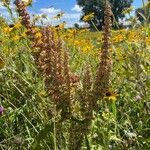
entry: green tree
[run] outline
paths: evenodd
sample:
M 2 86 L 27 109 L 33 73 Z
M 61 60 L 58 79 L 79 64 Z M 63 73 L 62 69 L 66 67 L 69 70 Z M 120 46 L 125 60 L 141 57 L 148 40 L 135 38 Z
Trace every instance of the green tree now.
M 150 23 L 150 2 L 148 3 L 147 4 L 145 7 L 143 7 L 136 9 L 136 16 L 141 23 L 148 22 L 146 23 Z
M 105 1 L 107 0 L 77 0 L 78 5 L 82 7 L 83 16 L 82 14 L 81 20 L 83 20 L 84 16 L 85 16 L 91 13 L 94 13 L 94 19 L 93 17 L 92 22 L 89 20 L 86 21 L 90 24 L 91 29 L 92 28 L 94 28 L 93 23 L 95 24 L 98 29 L 102 29 L 102 27 L 104 23 L 104 13 Z M 114 17 L 116 22 L 119 22 L 119 19 L 123 18 L 125 16 L 122 12 L 126 9 L 130 7 L 133 1 L 134 0 L 109 0 L 109 1 L 111 4 L 113 15 Z

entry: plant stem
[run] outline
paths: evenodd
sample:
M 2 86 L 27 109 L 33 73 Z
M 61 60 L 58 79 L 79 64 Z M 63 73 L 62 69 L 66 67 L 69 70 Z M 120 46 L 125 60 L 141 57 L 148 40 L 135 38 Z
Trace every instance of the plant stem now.
M 92 24 L 96 30 L 96 31 L 100 32 L 92 20 L 91 22 Z
M 56 105 L 54 108 L 54 150 L 57 150 L 56 135 Z

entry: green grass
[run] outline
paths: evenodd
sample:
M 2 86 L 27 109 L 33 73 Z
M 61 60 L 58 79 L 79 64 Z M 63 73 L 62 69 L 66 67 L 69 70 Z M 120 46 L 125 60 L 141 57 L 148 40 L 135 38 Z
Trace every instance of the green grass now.
M 0 117 L 0 149 L 3 150 L 24 150 L 28 149 L 33 150 L 42 150 L 59 149 L 63 150 L 68 149 L 68 134 L 67 129 L 69 126 L 69 122 L 65 122 L 61 125 L 56 123 L 59 117 L 54 108 L 54 105 L 48 97 L 46 93 L 42 75 L 37 70 L 37 66 L 35 65 L 29 40 L 25 39 L 17 42 L 12 42 L 9 38 L 5 38 L 3 32 L 3 26 L 1 26 L 0 33 L 0 39 L 5 41 L 0 45 L 0 56 L 4 59 L 5 67 L 0 70 L 0 103 L 4 108 L 4 112 Z M 92 123 L 90 132 L 86 138 L 82 146 L 82 149 L 88 149 L 95 150 L 99 149 L 108 150 L 108 149 L 115 150 L 127 149 L 132 150 L 150 150 L 150 117 L 149 119 L 150 111 L 150 47 L 144 44 L 144 39 L 145 35 L 149 36 L 149 30 L 144 30 L 143 34 L 143 38 L 139 39 L 139 42 L 130 42 L 130 40 L 113 44 L 112 48 L 113 54 L 113 68 L 111 86 L 110 88 L 116 91 L 118 95 L 116 101 L 114 102 L 107 100 L 99 100 L 99 111 L 94 114 L 94 119 Z M 77 74 L 82 75 L 84 65 L 89 62 L 91 63 L 93 72 L 95 72 L 99 56 L 98 55 L 98 50 L 101 45 L 95 45 L 95 49 L 91 50 L 91 52 L 87 54 L 82 52 L 76 47 L 72 46 L 68 43 L 67 47 L 71 49 L 69 51 L 71 71 L 77 71 Z M 80 38 L 87 38 L 90 33 L 93 44 L 96 44 L 99 37 L 99 33 L 91 32 L 80 35 Z M 75 111 L 79 111 L 77 107 Z

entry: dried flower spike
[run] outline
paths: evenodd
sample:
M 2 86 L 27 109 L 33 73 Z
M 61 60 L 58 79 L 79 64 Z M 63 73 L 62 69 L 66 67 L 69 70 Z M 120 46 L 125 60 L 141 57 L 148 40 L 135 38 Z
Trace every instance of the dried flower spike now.
M 109 88 L 110 79 L 112 63 L 111 56 L 111 52 L 110 48 L 111 42 L 110 44 L 111 32 L 111 19 L 112 13 L 111 8 L 108 2 L 106 3 L 105 12 L 104 22 L 103 33 L 103 44 L 101 50 L 100 62 L 98 68 L 97 72 L 96 79 L 94 87 L 94 94 L 96 95 L 96 99 L 100 97 L 102 98 L 105 94 L 105 93 Z

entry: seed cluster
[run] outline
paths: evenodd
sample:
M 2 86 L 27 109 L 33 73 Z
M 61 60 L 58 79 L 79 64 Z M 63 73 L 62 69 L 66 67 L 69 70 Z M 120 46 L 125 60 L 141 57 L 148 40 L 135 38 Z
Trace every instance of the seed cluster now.
M 110 5 L 107 2 L 105 9 L 104 23 L 103 32 L 103 44 L 101 50 L 100 62 L 97 71 L 96 79 L 95 83 L 94 88 L 95 95 L 102 97 L 105 95 L 105 91 L 107 91 L 109 87 L 110 78 L 111 72 L 111 68 L 112 64 L 111 55 L 110 47 L 111 45 L 110 41 L 111 37 L 111 18 L 112 14 Z

